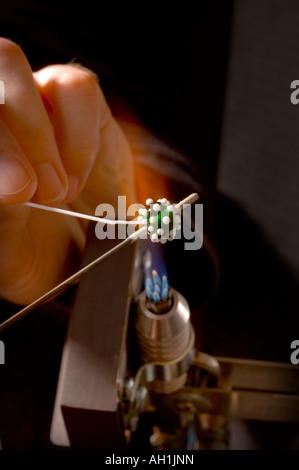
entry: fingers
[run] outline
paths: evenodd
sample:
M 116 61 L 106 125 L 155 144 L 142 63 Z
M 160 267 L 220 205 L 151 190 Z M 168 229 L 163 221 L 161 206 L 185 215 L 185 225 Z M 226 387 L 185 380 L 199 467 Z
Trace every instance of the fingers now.
M 85 69 L 72 65 L 57 65 L 47 67 L 33 74 L 25 56 L 19 47 L 10 41 L 0 38 L 0 75 L 5 85 L 5 104 L 0 109 L 0 118 L 16 143 L 22 160 L 30 174 L 27 192 L 24 185 L 22 197 L 14 196 L 17 202 L 31 195 L 33 186 L 37 184 L 33 199 L 42 204 L 47 204 L 73 201 L 83 188 L 91 195 L 97 205 L 100 198 L 109 197 L 114 194 L 114 198 L 119 194 L 133 195 L 133 168 L 131 153 L 125 136 L 112 116 L 103 94 L 94 76 Z M 9 187 L 5 188 L 3 183 L 3 190 L 7 190 L 4 200 L 10 203 L 14 189 Z M 17 180 L 17 171 L 10 184 Z M 18 191 L 22 189 L 19 184 Z
M 15 140 L 5 125 L 0 120 L 0 140 L 1 144 L 0 149 L 0 204 L 18 204 L 30 200 L 33 196 L 36 190 L 37 182 L 35 173 L 31 165 L 26 158 Z
M 0 75 L 5 87 L 5 104 L 0 107 L 0 117 L 16 141 L 25 156 L 32 166 L 37 177 L 37 186 L 34 198 L 37 202 L 44 203 L 58 202 L 63 200 L 68 190 L 68 179 L 59 155 L 52 127 L 32 76 L 32 71 L 22 50 L 14 43 L 6 39 L 0 38 Z
M 53 128 L 59 152 L 68 177 L 69 188 L 64 200 L 68 202 L 74 199 L 81 191 L 84 186 L 94 164 L 99 149 L 100 139 L 100 129 L 109 118 L 111 114 L 101 90 L 92 74 L 84 69 L 71 65 L 53 65 L 45 68 L 33 75 L 48 112 Z
M 34 73 L 34 78 L 51 121 L 60 155 L 69 180 L 69 191 L 65 198 L 66 202 L 73 201 L 83 188 L 90 204 L 94 207 L 102 200 L 115 203 L 119 194 L 126 194 L 132 203 L 134 201 L 133 170 L 132 155 L 126 138 L 120 127 L 112 116 L 102 91 L 92 73 L 85 69 L 72 65 L 53 65 Z

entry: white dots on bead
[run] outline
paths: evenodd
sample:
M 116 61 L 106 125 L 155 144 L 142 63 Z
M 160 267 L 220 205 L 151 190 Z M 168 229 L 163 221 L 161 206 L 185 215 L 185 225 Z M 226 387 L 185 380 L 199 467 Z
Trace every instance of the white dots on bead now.
M 172 241 L 181 229 L 181 220 L 180 207 L 173 205 L 165 198 L 160 198 L 155 202 L 150 197 L 146 201 L 146 209 L 141 209 L 138 211 L 140 215 L 138 221 L 140 225 L 147 225 L 148 234 L 152 242 L 165 244 L 167 240 Z M 162 228 L 158 228 L 158 216 L 162 218 Z M 172 230 L 169 230 L 171 226 Z

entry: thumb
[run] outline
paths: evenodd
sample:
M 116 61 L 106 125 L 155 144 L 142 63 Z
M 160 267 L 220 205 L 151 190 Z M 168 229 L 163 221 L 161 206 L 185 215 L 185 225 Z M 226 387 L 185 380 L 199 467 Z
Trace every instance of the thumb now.
M 31 165 L 23 153 L 21 149 L 8 129 L 0 120 L 0 139 L 1 143 L 0 154 L 0 204 L 18 204 L 30 200 L 33 196 L 35 192 L 37 183 L 35 173 Z

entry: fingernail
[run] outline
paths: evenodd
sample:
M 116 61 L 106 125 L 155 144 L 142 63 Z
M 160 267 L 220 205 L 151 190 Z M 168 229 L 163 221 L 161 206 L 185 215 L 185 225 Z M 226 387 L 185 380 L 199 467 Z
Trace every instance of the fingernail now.
M 56 170 L 52 164 L 48 162 L 38 165 L 35 170 L 37 177 L 37 189 L 35 195 L 35 199 L 38 199 L 39 202 L 46 203 L 50 203 L 62 198 L 65 192 L 65 189 Z
M 65 198 L 65 202 L 69 202 L 74 199 L 77 195 L 77 193 L 79 185 L 79 179 L 78 177 L 74 175 L 70 175 L 68 178 L 69 184 L 68 192 Z
M 22 163 L 16 156 L 10 155 L 0 155 L 0 196 L 7 196 L 17 194 L 24 190 L 25 188 L 29 186 L 32 181 L 32 177 L 31 176 Z

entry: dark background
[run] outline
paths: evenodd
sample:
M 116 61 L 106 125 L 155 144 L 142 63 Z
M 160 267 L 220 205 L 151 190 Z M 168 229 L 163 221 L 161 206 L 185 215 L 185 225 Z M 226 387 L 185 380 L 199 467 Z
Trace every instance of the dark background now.
M 76 61 L 95 71 L 115 115 L 142 124 L 163 140 L 181 152 L 197 166 L 199 183 L 205 192 L 204 218 L 205 230 L 213 241 L 220 264 L 220 281 L 217 292 L 203 313 L 192 295 L 193 317 L 200 348 L 210 354 L 278 361 L 289 363 L 291 342 L 298 337 L 298 238 L 298 167 L 297 109 L 290 102 L 290 82 L 299 78 L 299 63 L 297 51 L 299 42 L 299 7 L 296 1 L 203 1 L 198 5 L 190 2 L 162 9 L 161 4 L 148 3 L 137 6 L 87 2 L 74 4 L 65 9 L 62 2 L 12 1 L 0 5 L 0 33 L 21 45 L 34 70 L 48 64 Z M 63 341 L 67 324 L 69 296 L 51 304 L 24 320 L 3 335 L 7 352 L 7 364 L 1 373 L 1 408 L 3 445 L 9 448 L 26 448 L 49 447 L 48 433 Z M 190 253 L 184 259 L 198 297 L 205 300 L 211 289 L 210 262 L 203 251 L 195 260 Z M 4 318 L 16 310 L 16 306 L 2 302 L 1 313 Z

